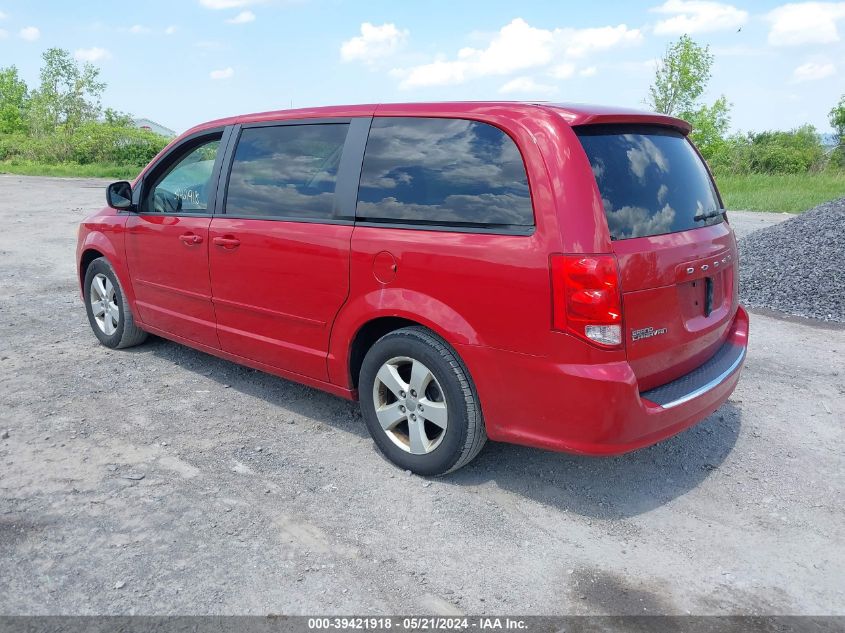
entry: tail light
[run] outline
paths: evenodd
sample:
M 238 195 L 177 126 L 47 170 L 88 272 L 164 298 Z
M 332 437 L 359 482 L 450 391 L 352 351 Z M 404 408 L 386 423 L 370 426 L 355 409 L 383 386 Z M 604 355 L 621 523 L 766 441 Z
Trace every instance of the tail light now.
M 569 332 L 581 338 L 605 348 L 621 347 L 622 341 L 622 311 L 617 261 L 614 255 L 552 255 L 551 268 L 553 299 L 553 329 Z

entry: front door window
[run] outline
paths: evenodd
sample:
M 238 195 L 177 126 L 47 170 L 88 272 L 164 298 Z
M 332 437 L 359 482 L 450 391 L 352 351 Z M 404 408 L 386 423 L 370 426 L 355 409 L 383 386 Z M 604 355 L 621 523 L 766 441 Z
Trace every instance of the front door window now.
M 203 214 L 208 211 L 208 202 L 211 186 L 210 182 L 220 142 L 219 138 L 203 142 L 190 150 L 154 181 L 147 199 L 144 211 L 156 213 L 194 213 Z

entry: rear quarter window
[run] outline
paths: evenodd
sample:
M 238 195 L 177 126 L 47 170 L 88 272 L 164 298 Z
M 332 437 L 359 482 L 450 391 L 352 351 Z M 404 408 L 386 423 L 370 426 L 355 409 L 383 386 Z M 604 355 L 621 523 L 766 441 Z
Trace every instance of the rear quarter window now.
M 521 155 L 513 140 L 500 129 L 484 123 L 460 119 L 384 117 L 373 119 L 364 156 L 356 214 L 360 220 L 395 223 L 476 227 L 531 227 L 534 221 L 527 176 Z
M 682 134 L 672 129 L 653 126 L 608 126 L 582 126 L 575 130 L 590 162 L 601 196 L 611 238 L 615 240 L 672 233 L 720 223 L 724 218 L 716 191 L 707 169 L 695 150 Z

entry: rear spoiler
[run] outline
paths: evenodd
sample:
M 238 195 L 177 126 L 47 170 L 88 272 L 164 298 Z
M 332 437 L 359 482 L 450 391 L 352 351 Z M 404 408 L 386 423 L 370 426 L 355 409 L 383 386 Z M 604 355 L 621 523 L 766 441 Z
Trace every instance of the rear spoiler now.
M 693 129 L 689 123 L 681 119 L 663 114 L 632 111 L 628 112 L 623 111 L 615 112 L 591 112 L 561 109 L 552 107 L 570 126 L 609 124 L 624 124 L 657 125 L 670 127 L 676 129 L 685 136 Z

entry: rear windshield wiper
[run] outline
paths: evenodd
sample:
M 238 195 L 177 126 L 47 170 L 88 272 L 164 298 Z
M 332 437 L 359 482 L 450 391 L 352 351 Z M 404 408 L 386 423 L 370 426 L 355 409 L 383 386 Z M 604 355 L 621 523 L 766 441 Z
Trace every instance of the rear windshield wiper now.
M 695 215 L 693 220 L 697 222 L 724 215 L 726 211 L 725 209 L 717 209 L 712 211 Z

